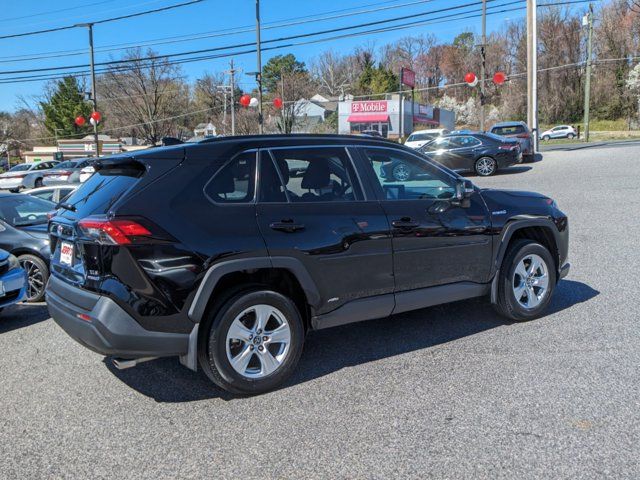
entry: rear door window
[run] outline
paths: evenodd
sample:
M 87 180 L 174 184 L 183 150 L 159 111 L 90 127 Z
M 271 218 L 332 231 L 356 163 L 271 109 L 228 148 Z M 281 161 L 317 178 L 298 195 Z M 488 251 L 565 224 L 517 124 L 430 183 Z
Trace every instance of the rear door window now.
M 290 202 L 337 202 L 354 201 L 362 198 L 355 174 L 348 155 L 345 149 L 341 147 L 326 147 L 320 148 L 313 147 L 309 148 L 274 149 L 270 152 L 279 175 L 270 179 L 274 180 L 279 179 L 284 183 L 284 192 Z M 265 183 L 260 187 L 275 199 L 277 192 L 273 187 Z M 269 159 L 265 154 L 262 158 L 268 163 Z M 271 167 L 267 166 L 264 171 L 269 171 Z M 265 175 L 265 181 L 271 178 Z

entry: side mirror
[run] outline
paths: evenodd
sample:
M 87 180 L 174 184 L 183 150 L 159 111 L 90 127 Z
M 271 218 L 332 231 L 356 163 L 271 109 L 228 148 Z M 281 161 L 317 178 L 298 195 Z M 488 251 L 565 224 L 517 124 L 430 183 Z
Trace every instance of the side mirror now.
M 463 179 L 459 179 L 456 184 L 456 198 L 458 201 L 462 201 L 471 197 L 475 190 L 472 182 L 468 180 Z

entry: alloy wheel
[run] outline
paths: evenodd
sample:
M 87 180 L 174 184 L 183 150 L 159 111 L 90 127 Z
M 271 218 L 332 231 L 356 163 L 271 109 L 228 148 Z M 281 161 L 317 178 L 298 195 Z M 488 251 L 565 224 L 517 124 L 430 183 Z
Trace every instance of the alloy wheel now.
M 518 263 L 513 275 L 512 284 L 513 291 L 516 301 L 523 307 L 527 309 L 532 309 L 537 307 L 543 300 L 547 294 L 549 285 L 549 278 L 547 266 L 544 260 L 539 256 L 535 254 L 530 254 L 522 258 Z
M 289 352 L 291 344 L 291 329 L 286 317 L 281 311 L 273 306 L 265 304 L 258 304 L 250 307 L 238 314 L 229 327 L 226 337 L 226 348 L 227 358 L 234 370 L 241 375 L 248 378 L 257 379 L 263 378 L 273 373 L 281 367 Z
M 26 272 L 28 277 L 27 292 L 27 296 L 26 300 L 30 301 L 42 295 L 45 287 L 45 277 L 39 266 L 30 260 L 26 259 L 24 260 L 20 260 L 20 264 Z
M 406 165 L 402 164 L 397 164 L 393 169 L 393 175 L 395 179 L 396 180 L 401 182 L 409 180 L 411 174 L 410 173 L 409 169 Z
M 495 162 L 492 158 L 484 157 L 479 159 L 476 165 L 476 170 L 479 175 L 484 176 L 488 176 L 494 173 L 496 167 Z

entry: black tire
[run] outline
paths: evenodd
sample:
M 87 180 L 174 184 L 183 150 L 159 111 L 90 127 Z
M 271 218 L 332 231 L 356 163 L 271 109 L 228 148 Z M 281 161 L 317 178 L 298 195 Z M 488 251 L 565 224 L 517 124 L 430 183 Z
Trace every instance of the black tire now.
M 301 316 L 294 302 L 286 296 L 263 287 L 253 287 L 228 296 L 218 306 L 211 309 L 209 314 L 201 325 L 200 339 L 198 351 L 199 363 L 210 380 L 223 389 L 234 394 L 260 394 L 274 389 L 281 385 L 294 371 L 302 352 L 304 340 L 304 328 Z M 258 378 L 253 378 L 241 374 L 232 366 L 227 354 L 227 334 L 236 317 L 245 310 L 256 305 L 266 305 L 274 307 L 282 313 L 289 325 L 290 337 L 289 348 L 279 367 L 268 375 Z M 258 354 L 257 350 L 249 355 L 255 356 Z M 244 345 L 251 345 L 250 341 Z M 254 358 L 259 362 L 259 357 Z
M 43 182 L 42 178 L 37 178 L 34 183 L 34 188 L 39 188 L 43 186 Z
M 509 248 L 501 265 L 498 280 L 497 302 L 495 306 L 499 314 L 513 321 L 527 321 L 539 317 L 545 310 L 551 300 L 556 283 L 556 267 L 551 253 L 542 245 L 532 240 L 526 239 L 521 239 L 515 241 Z M 548 279 L 548 285 L 546 293 L 538 305 L 534 308 L 526 308 L 521 305 L 516 298 L 513 287 L 515 271 L 521 260 L 531 254 L 537 255 L 544 261 Z
M 544 135 L 542 138 L 543 141 L 549 141 L 550 139 L 551 138 L 547 135 Z
M 526 163 L 530 163 L 534 161 L 535 159 L 535 155 L 533 154 L 526 154 L 528 155 L 523 155 L 523 162 Z
M 45 296 L 45 289 L 49 274 L 49 270 L 45 261 L 35 255 L 25 254 L 18 257 L 21 266 L 27 271 L 29 284 L 27 290 L 27 294 L 25 301 L 32 303 L 42 301 Z
M 477 175 L 482 176 L 490 176 L 496 173 L 498 169 L 498 166 L 496 160 L 488 156 L 484 156 L 479 158 L 474 164 L 474 170 Z M 489 169 L 485 168 L 486 164 L 491 164 L 493 168 Z

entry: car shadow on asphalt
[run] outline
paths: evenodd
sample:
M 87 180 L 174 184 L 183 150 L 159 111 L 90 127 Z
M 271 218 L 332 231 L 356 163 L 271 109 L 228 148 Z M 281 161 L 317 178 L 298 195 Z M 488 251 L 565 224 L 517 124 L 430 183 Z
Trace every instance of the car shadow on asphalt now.
M 418 350 L 423 350 L 498 327 L 508 327 L 512 323 L 497 314 L 486 298 L 480 298 L 432 307 L 387 318 L 362 322 L 310 333 L 307 338 L 304 352 L 295 373 L 281 388 L 285 388 L 313 380 L 346 368 Z M 140 364 L 134 368 L 123 370 L 116 369 L 109 359 L 105 359 L 106 366 L 115 376 L 132 388 L 158 402 L 185 402 L 216 398 L 231 400 L 237 398 L 214 386 L 201 371 L 193 372 L 180 365 L 176 358 L 164 358 Z M 593 298 L 600 293 L 582 282 L 563 280 L 558 286 L 546 316 L 556 313 Z
M 50 318 L 47 308 L 45 303 L 36 303 L 32 304 L 26 303 L 19 304 L 10 306 L 5 308 L 0 314 L 0 334 L 5 333 L 22 328 L 28 327 L 46 320 Z

